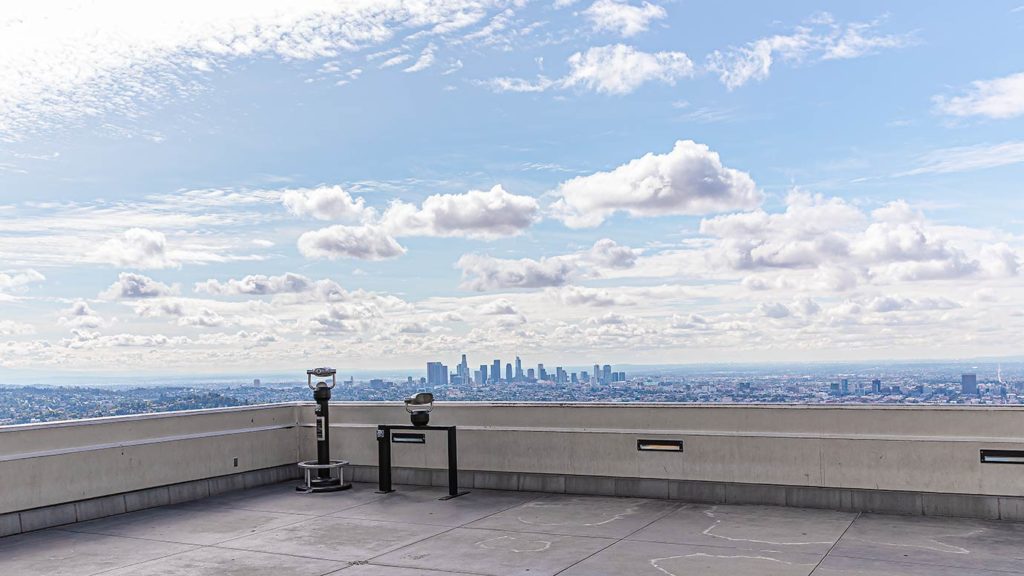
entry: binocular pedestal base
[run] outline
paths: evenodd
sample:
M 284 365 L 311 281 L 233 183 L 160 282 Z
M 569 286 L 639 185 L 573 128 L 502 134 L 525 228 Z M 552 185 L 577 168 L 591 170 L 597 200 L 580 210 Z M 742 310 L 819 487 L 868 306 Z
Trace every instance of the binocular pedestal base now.
M 308 461 L 297 463 L 304 472 L 304 485 L 295 487 L 297 491 L 309 493 L 331 492 L 348 489 L 352 487 L 351 483 L 344 481 L 343 466 L 349 464 L 349 461 L 337 460 L 332 460 L 327 464 L 319 464 L 315 461 Z M 319 473 L 327 469 L 329 476 L 320 478 Z M 334 471 L 338 471 L 335 477 Z

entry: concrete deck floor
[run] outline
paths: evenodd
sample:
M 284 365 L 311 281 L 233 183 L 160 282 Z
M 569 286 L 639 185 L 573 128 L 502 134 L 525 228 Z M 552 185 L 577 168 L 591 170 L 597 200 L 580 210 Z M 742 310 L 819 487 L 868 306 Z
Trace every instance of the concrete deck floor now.
M 375 495 L 373 486 L 359 483 L 350 491 L 315 495 L 297 494 L 289 483 L 226 494 L 186 504 L 157 508 L 0 539 L 0 575 L 120 575 L 373 576 L 542 575 L 715 576 L 848 576 L 852 575 L 981 576 L 1024 574 L 1024 524 L 947 518 L 862 515 L 833 511 L 755 506 L 712 506 L 669 501 L 476 490 L 452 501 L 438 501 L 445 489 L 403 486 L 390 495 Z

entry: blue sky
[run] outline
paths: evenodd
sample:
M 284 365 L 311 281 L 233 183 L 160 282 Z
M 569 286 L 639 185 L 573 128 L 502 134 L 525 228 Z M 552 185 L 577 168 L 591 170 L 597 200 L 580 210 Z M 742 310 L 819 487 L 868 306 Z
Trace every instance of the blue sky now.
M 235 371 L 255 365 L 278 371 L 322 363 L 366 369 L 414 366 L 468 352 L 473 364 L 518 353 L 547 363 L 850 360 L 1019 354 L 1024 154 L 1024 6 L 1018 2 L 932 3 L 927 9 L 895 3 L 718 3 L 582 0 L 575 2 L 402 2 L 181 3 L 153 8 L 105 2 L 2 8 L 0 18 L 0 239 L 0 376 L 47 366 L 59 372 L 138 370 L 168 373 Z

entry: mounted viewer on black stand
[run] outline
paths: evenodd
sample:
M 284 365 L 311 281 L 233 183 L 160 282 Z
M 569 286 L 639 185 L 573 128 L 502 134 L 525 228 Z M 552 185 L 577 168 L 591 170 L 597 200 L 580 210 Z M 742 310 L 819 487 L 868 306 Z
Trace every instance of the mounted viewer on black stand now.
M 315 432 L 317 443 L 317 460 L 300 462 L 298 466 L 304 470 L 305 485 L 296 487 L 297 491 L 310 492 L 330 492 L 351 488 L 351 484 L 344 481 L 343 466 L 348 464 L 347 460 L 330 460 L 329 401 L 331 397 L 331 390 L 336 386 L 336 369 L 325 367 L 307 370 L 307 384 L 312 391 L 314 399 L 317 404 L 315 411 Z M 314 375 L 318 379 L 330 377 L 330 385 L 324 379 L 313 385 Z
M 405 408 L 410 415 L 411 425 L 378 425 L 377 433 L 378 449 L 378 475 L 379 493 L 389 493 L 394 491 L 392 486 L 391 443 L 426 444 L 426 435 L 418 432 L 408 433 L 392 433 L 393 430 L 412 430 L 416 431 L 433 430 L 443 430 L 447 432 L 448 478 L 449 494 L 440 500 L 447 500 L 469 493 L 458 489 L 457 441 L 456 426 L 428 426 L 430 414 L 433 408 L 433 394 L 426 392 L 422 392 L 405 399 Z

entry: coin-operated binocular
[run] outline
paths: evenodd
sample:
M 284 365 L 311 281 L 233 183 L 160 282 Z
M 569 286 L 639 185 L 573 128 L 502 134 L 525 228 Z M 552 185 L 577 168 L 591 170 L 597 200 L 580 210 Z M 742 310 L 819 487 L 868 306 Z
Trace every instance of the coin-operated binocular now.
M 432 411 L 434 398 L 432 393 L 426 392 L 421 392 L 409 397 L 404 400 L 406 410 L 409 412 L 412 425 L 417 427 L 428 425 L 430 412 Z
M 325 367 L 307 370 L 307 385 L 313 392 L 313 396 L 316 403 L 315 414 L 315 426 L 317 445 L 317 460 L 300 462 L 299 467 L 305 471 L 305 485 L 297 487 L 297 490 L 308 492 L 328 492 L 350 488 L 351 484 L 344 481 L 343 467 L 348 461 L 330 459 L 330 434 L 329 401 L 331 397 L 331 390 L 336 386 L 336 369 Z M 322 379 L 314 385 L 313 378 Z M 325 380 L 330 376 L 330 384 Z

